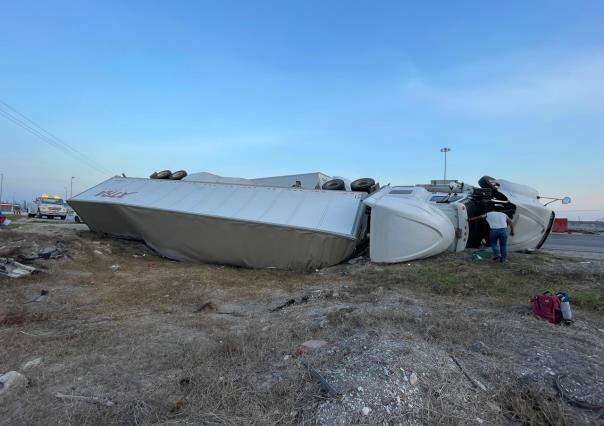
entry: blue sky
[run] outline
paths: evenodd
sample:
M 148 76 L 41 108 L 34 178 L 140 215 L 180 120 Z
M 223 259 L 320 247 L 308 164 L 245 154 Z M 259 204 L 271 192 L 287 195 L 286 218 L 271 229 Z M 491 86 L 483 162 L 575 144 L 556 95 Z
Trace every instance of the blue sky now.
M 439 147 L 451 146 L 447 176 L 473 183 L 484 174 L 529 184 L 547 195 L 572 195 L 572 210 L 604 210 L 604 189 L 589 186 L 604 179 L 604 1 L 461 2 L 257 1 L 94 2 L 90 1 L 14 2 L 0 0 L 0 98 L 110 171 L 103 174 L 49 146 L 0 116 L 0 172 L 4 173 L 4 198 L 26 199 L 43 192 L 63 193 L 74 175 L 74 191 L 80 191 L 117 172 L 142 177 L 157 169 L 204 170 L 223 175 L 250 177 L 316 171 L 353 178 L 371 176 L 384 183 L 409 184 L 442 177 L 443 160 Z

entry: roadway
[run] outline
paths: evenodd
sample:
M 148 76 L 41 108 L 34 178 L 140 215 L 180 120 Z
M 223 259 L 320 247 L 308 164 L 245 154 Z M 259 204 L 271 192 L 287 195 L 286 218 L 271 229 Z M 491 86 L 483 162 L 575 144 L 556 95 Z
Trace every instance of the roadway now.
M 583 257 L 597 259 L 604 259 L 604 235 L 592 234 L 550 234 L 542 248 L 553 253 Z

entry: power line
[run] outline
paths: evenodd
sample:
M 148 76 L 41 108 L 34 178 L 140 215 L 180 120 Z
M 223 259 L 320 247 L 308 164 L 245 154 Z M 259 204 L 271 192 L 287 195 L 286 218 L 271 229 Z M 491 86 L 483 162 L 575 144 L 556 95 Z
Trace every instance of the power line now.
M 63 146 L 71 151 L 76 154 L 90 162 L 95 163 L 91 159 L 86 158 L 86 156 L 50 132 L 43 128 L 32 120 L 5 102 L 0 99 L 0 103 L 15 113 L 41 133 L 45 134 L 57 143 Z M 100 165 L 101 164 L 96 163 L 102 169 L 109 171 Z
M 88 166 L 101 173 L 111 173 L 108 169 L 88 158 L 82 153 L 77 150 L 50 133 L 43 128 L 14 109 L 4 102 L 0 101 L 0 102 L 22 117 L 30 123 L 30 125 L 26 122 L 0 107 L 0 114 L 15 124 L 34 135 L 46 143 L 58 149 L 80 162 L 84 163 Z
M 75 155 L 64 147 L 58 144 L 42 134 L 38 131 L 30 126 L 17 119 L 13 116 L 0 109 L 0 115 L 37 137 L 44 142 L 63 152 L 65 154 L 71 157 L 77 161 L 86 165 L 90 167 L 96 171 L 103 174 L 110 173 L 104 169 L 96 165 L 84 157 Z
M 65 154 L 103 174 L 112 173 L 110 171 L 97 162 L 91 159 L 67 143 L 63 141 L 9 105 L 0 99 L 0 115 L 37 137 L 44 142 L 63 152 Z M 7 107 L 10 111 L 6 111 Z

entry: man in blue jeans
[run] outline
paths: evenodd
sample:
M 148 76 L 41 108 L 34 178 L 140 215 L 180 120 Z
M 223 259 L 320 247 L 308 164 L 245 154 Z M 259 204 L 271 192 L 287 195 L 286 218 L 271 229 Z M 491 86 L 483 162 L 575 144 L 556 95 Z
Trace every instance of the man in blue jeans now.
M 515 236 L 513 221 L 504 213 L 500 211 L 492 211 L 485 214 L 468 219 L 470 221 L 478 219 L 486 219 L 486 220 L 490 227 L 489 240 L 494 256 L 494 260 L 498 260 L 502 263 L 507 263 L 507 227 L 510 226 L 511 231 L 510 235 Z

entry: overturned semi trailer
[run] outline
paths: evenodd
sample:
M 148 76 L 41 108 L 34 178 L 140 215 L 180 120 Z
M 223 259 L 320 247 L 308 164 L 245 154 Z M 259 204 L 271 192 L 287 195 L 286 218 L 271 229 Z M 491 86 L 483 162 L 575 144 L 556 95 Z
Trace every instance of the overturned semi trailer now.
M 407 261 L 435 255 L 445 251 L 461 251 L 484 238 L 484 224 L 469 226 L 468 217 L 489 211 L 502 204 L 506 205 L 519 230 L 517 240 L 511 239 L 511 249 L 537 248 L 547 236 L 553 213 L 538 202 L 536 191 L 524 186 L 490 178 L 484 189 L 456 184 L 443 185 L 389 186 L 381 188 L 370 179 L 362 179 L 351 183 L 343 179 L 333 179 L 321 173 L 311 173 L 255 179 L 227 178 L 207 173 L 186 174 L 179 172 L 179 178 L 139 178 L 113 177 L 67 201 L 93 231 L 118 237 L 140 240 L 163 256 L 177 260 L 188 260 L 259 268 L 312 269 L 337 264 L 350 257 L 356 249 L 369 243 L 369 254 L 372 261 L 389 263 Z

